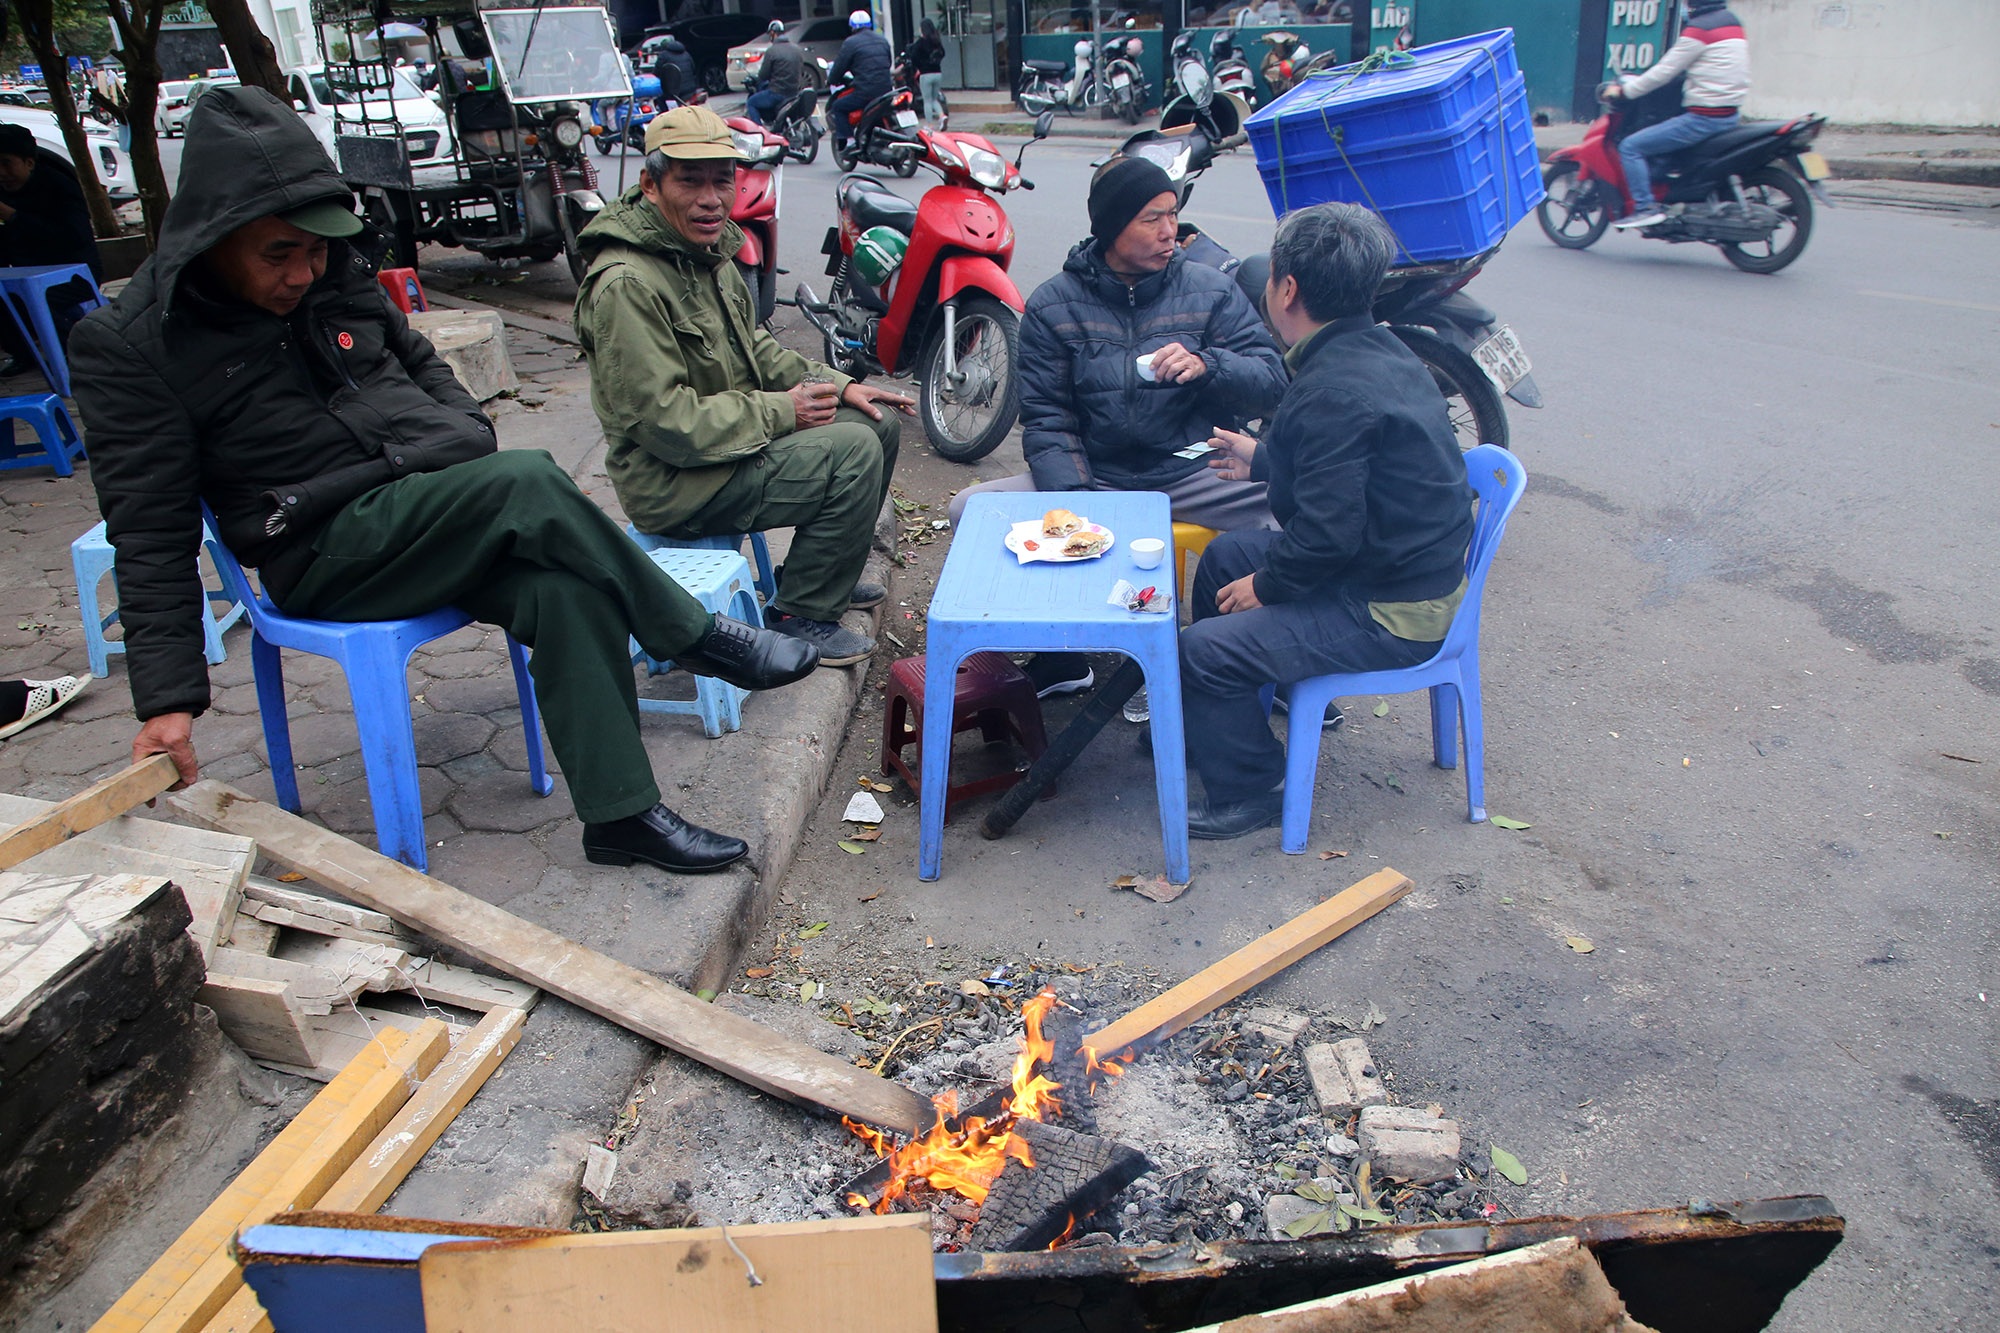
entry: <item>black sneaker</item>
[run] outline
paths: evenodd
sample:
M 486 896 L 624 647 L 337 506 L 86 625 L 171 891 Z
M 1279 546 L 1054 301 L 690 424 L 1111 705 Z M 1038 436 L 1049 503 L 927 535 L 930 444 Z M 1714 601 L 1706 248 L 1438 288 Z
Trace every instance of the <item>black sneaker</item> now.
M 1031 658 L 1023 667 L 1034 685 L 1038 699 L 1087 691 L 1095 685 L 1094 672 L 1083 655 L 1075 653 L 1040 653 Z
M 772 609 L 765 614 L 766 628 L 776 633 L 789 636 L 813 646 L 819 651 L 819 666 L 848 666 L 864 661 L 872 655 L 876 646 L 875 640 L 845 628 L 837 622 L 813 620 Z

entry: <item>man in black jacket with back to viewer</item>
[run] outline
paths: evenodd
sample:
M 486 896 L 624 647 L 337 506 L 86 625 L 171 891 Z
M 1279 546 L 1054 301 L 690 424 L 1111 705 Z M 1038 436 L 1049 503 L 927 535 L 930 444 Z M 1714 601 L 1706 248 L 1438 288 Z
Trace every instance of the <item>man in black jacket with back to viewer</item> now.
M 1324 204 L 1290 213 L 1275 231 L 1265 303 L 1295 378 L 1260 440 L 1220 430 L 1212 442 L 1226 455 L 1208 465 L 1226 477 L 1264 481 L 1281 531 L 1228 532 L 1209 545 L 1197 570 L 1192 624 L 1179 640 L 1188 755 L 1202 780 L 1206 800 L 1190 803 L 1189 834 L 1196 838 L 1232 839 L 1280 819 L 1286 752 L 1269 728 L 1257 691 L 1323 674 L 1415 666 L 1436 654 L 1466 589 L 1464 565 L 1473 527 L 1470 490 L 1442 396 L 1428 370 L 1369 312 L 1395 249 L 1394 238 L 1378 216 L 1355 204 Z
M 837 146 L 846 144 L 853 128 L 847 123 L 849 113 L 862 111 L 873 101 L 889 91 L 892 85 L 894 56 L 887 39 L 875 30 L 872 14 L 867 9 L 855 9 L 849 16 L 850 36 L 844 41 L 828 74 L 829 86 L 846 82 L 848 89 L 829 101 L 826 118 Z
M 116 300 L 78 325 L 71 356 L 98 498 L 114 553 L 130 685 L 141 726 L 132 755 L 170 754 L 186 782 L 197 778 L 192 722 L 209 704 L 198 559 L 204 500 L 215 513 L 223 543 L 260 573 L 265 592 L 288 614 L 337 621 L 399 620 L 453 605 L 529 644 L 539 703 L 593 862 L 695 872 L 719 869 L 747 854 L 743 841 L 690 824 L 663 805 L 640 734 L 628 635 L 652 656 L 750 689 L 773 688 L 809 675 L 818 659 L 810 645 L 708 613 L 666 575 L 542 451 L 497 452 L 492 425 L 425 338 L 414 332 L 377 284 L 349 192 L 309 129 L 291 109 L 263 89 L 230 87 L 204 96 L 189 119 L 183 172 L 155 252 Z
M 71 164 L 41 150 L 28 126 L 0 123 L 0 268 L 76 264 L 97 270 L 99 256 L 87 205 Z M 89 293 L 78 281 L 51 289 L 46 297 L 60 337 L 65 337 L 82 314 L 80 301 Z M 0 347 L 10 358 L 0 369 L 0 378 L 32 369 L 35 363 L 28 342 L 13 318 L 0 318 Z

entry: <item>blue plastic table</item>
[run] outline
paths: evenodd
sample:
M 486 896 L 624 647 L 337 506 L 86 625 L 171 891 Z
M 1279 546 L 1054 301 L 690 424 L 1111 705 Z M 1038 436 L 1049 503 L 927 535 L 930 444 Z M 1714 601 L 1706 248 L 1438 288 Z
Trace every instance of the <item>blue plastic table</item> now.
M 1160 492 L 1105 492 L 993 494 L 972 496 L 956 529 L 927 616 L 926 693 L 932 699 L 951 699 L 956 671 L 964 657 L 982 650 L 1119 652 L 1136 660 L 1145 672 L 1150 699 L 1154 762 L 1167 876 L 1177 884 L 1190 878 L 1187 826 L 1187 789 L 1177 647 L 1177 614 L 1133 613 L 1106 600 L 1116 579 L 1168 588 L 1174 581 L 1171 556 L 1153 571 L 1138 570 L 1130 555 L 1129 542 L 1147 536 L 1172 546 L 1170 504 Z M 1113 531 L 1117 543 L 1106 557 L 1072 564 L 1022 563 L 1003 544 L 1009 527 L 1060 506 Z M 932 881 L 940 875 L 952 715 L 949 707 L 926 710 L 922 745 L 919 878 Z

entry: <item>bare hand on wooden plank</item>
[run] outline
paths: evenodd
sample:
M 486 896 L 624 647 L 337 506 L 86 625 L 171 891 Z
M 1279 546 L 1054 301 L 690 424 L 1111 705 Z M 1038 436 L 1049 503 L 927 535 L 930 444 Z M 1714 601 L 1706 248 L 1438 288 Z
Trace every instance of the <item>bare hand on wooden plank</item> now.
M 1138 1045 L 1164 1039 L 1319 948 L 1408 893 L 1413 883 L 1399 872 L 1386 867 L 1240 949 L 1082 1041 L 1084 1046 L 1101 1057 L 1118 1054 Z
M 352 900 L 387 914 L 401 923 L 761 1090 L 790 1100 L 814 1103 L 871 1124 L 913 1134 L 935 1122 L 935 1111 L 928 1099 L 839 1059 L 708 1004 L 653 976 L 498 908 L 212 779 L 166 798 L 171 809 L 201 824 L 255 839 L 263 854 Z
M 0 835 L 0 871 L 9 868 L 26 859 L 127 812 L 167 791 L 180 777 L 172 760 L 164 755 L 155 755 L 132 765 Z

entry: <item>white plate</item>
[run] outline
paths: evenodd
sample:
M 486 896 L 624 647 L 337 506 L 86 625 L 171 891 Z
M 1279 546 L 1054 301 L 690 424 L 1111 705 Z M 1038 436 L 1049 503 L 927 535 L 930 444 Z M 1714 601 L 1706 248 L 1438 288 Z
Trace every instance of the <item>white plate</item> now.
M 1084 520 L 1084 530 L 1102 534 L 1106 539 L 1106 544 L 1096 555 L 1070 556 L 1062 554 L 1062 547 L 1070 538 L 1055 538 L 1044 536 L 1039 518 L 1015 524 L 1010 529 L 1005 540 L 1006 548 L 1016 554 L 1022 564 L 1037 561 L 1052 563 L 1073 563 L 1100 558 L 1116 548 L 1115 535 L 1100 525 Z M 1028 546 L 1030 542 L 1036 543 L 1033 549 Z
M 896 111 L 895 122 L 899 128 L 909 129 L 917 127 L 919 118 L 914 111 L 907 109 Z
M 1510 327 L 1501 325 L 1490 337 L 1473 348 L 1473 356 L 1488 376 L 1502 392 L 1506 392 L 1531 372 L 1532 364 L 1527 353 Z

